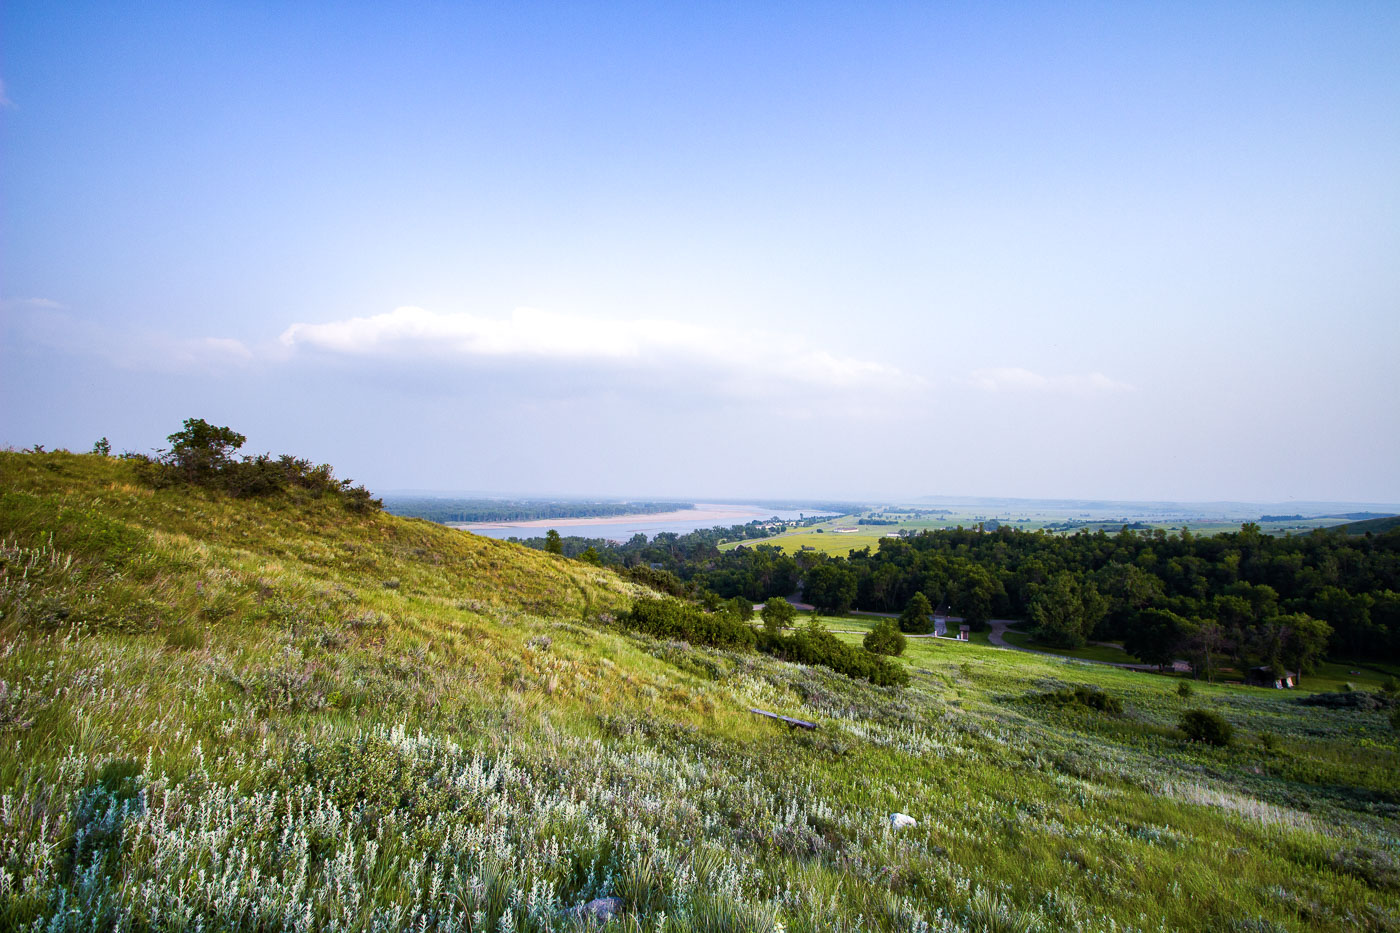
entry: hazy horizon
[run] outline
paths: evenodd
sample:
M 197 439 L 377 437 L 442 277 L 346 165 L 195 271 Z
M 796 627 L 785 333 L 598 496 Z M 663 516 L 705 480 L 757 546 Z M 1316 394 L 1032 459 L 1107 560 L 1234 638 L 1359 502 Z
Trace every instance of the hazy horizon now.
M 556 494 L 669 497 L 680 489 L 747 498 L 884 500 L 949 488 L 980 496 L 1131 501 L 1400 503 L 1400 5 L 1005 6 L 900 4 L 712 7 L 644 4 L 278 7 L 159 3 L 77 7 L 17 1 L 0 7 L 0 257 L 0 445 L 150 450 L 194 416 L 246 433 L 249 451 L 295 452 L 376 488 L 536 489 Z
M 1391 510 L 1400 514 L 1400 502 L 1316 500 L 1255 501 L 1241 500 L 1178 501 L 1174 500 L 1122 500 L 1095 498 L 1057 498 L 937 495 L 915 496 L 871 497 L 834 495 L 797 498 L 774 496 L 743 497 L 718 494 L 700 495 L 677 493 L 666 495 L 639 494 L 631 495 L 612 495 L 580 493 L 544 494 L 525 492 L 488 492 L 477 490 L 388 489 L 374 490 L 376 495 L 388 498 L 467 499 L 566 502 L 612 501 L 641 503 L 660 502 L 684 502 L 694 504 L 726 504 L 788 506 L 846 503 L 873 506 L 927 507 L 943 505 L 1061 509 L 1129 507 L 1142 510 L 1172 508 L 1187 510 L 1285 507 L 1310 512 L 1330 510 L 1360 511 L 1365 510 Z

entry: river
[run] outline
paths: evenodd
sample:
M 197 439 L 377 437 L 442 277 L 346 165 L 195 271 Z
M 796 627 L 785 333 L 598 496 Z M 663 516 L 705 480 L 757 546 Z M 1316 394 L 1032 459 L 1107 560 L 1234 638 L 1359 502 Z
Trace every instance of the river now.
M 767 509 L 751 505 L 712 503 L 697 503 L 695 508 L 662 513 L 539 520 L 521 522 L 451 523 L 451 527 L 494 538 L 519 538 L 542 537 L 551 527 L 562 535 L 607 539 L 623 543 L 639 533 L 650 538 L 665 532 L 681 534 L 717 526 L 726 527 L 772 518 L 793 521 L 805 516 L 835 514 L 810 510 Z

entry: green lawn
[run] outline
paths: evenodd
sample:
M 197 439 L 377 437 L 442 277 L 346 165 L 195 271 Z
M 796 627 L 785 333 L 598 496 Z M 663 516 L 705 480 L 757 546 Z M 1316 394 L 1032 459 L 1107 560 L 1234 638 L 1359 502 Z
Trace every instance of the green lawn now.
M 1299 688 L 1315 692 L 1340 692 L 1346 690 L 1349 683 L 1355 690 L 1376 691 L 1391 677 L 1400 682 L 1400 665 L 1371 662 L 1352 662 L 1341 661 L 1323 663 L 1317 671 L 1304 675 L 1299 684 Z
M 1038 642 L 1029 633 L 1009 628 L 1003 636 L 1008 643 L 1017 647 L 1085 660 L 1132 664 L 1139 663 L 1138 659 L 1124 652 L 1121 648 L 1090 644 L 1077 648 L 1066 648 L 1044 645 Z

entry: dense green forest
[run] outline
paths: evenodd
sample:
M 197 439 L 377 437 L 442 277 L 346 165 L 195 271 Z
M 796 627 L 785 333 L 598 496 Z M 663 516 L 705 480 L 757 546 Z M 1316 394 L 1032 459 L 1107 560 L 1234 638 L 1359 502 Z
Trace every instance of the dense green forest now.
M 805 600 L 825 610 L 901 611 L 917 592 L 981 629 L 991 617 L 1027 620 L 1046 643 L 1070 646 L 1092 639 L 1122 639 L 1129 651 L 1151 664 L 1192 657 L 1199 671 L 1209 676 L 1220 657 L 1244 665 L 1303 671 L 1321 656 L 1397 658 L 1400 648 L 1400 531 L 1354 537 L 1321 530 L 1305 536 L 1275 537 L 1262 534 L 1256 524 L 1245 524 L 1239 532 L 1209 536 L 1133 530 L 1057 535 L 1010 528 L 941 530 L 882 540 L 877 550 L 860 549 L 843 558 L 805 552 L 792 557 L 764 544 L 720 552 L 718 543 L 751 534 L 744 526 L 680 535 L 637 536 L 623 545 L 563 538 L 566 555 L 590 548 L 600 563 L 667 573 L 698 597 L 762 599 L 801 591 Z
M 421 518 L 441 523 L 454 522 L 515 522 L 547 519 L 607 517 L 620 515 L 655 514 L 694 508 L 694 504 L 687 502 L 651 502 L 546 500 L 511 500 L 464 498 L 410 497 L 385 497 L 385 511 L 405 517 Z

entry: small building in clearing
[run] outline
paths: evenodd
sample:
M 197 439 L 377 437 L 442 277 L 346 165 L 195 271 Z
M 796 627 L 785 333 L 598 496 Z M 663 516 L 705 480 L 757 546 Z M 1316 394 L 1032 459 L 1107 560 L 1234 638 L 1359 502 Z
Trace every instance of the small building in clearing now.
M 1273 687 L 1277 689 L 1294 688 L 1298 676 L 1296 672 L 1284 671 L 1280 674 L 1276 674 L 1274 670 L 1267 666 L 1257 666 L 1249 669 L 1246 673 L 1246 683 L 1255 686 Z

